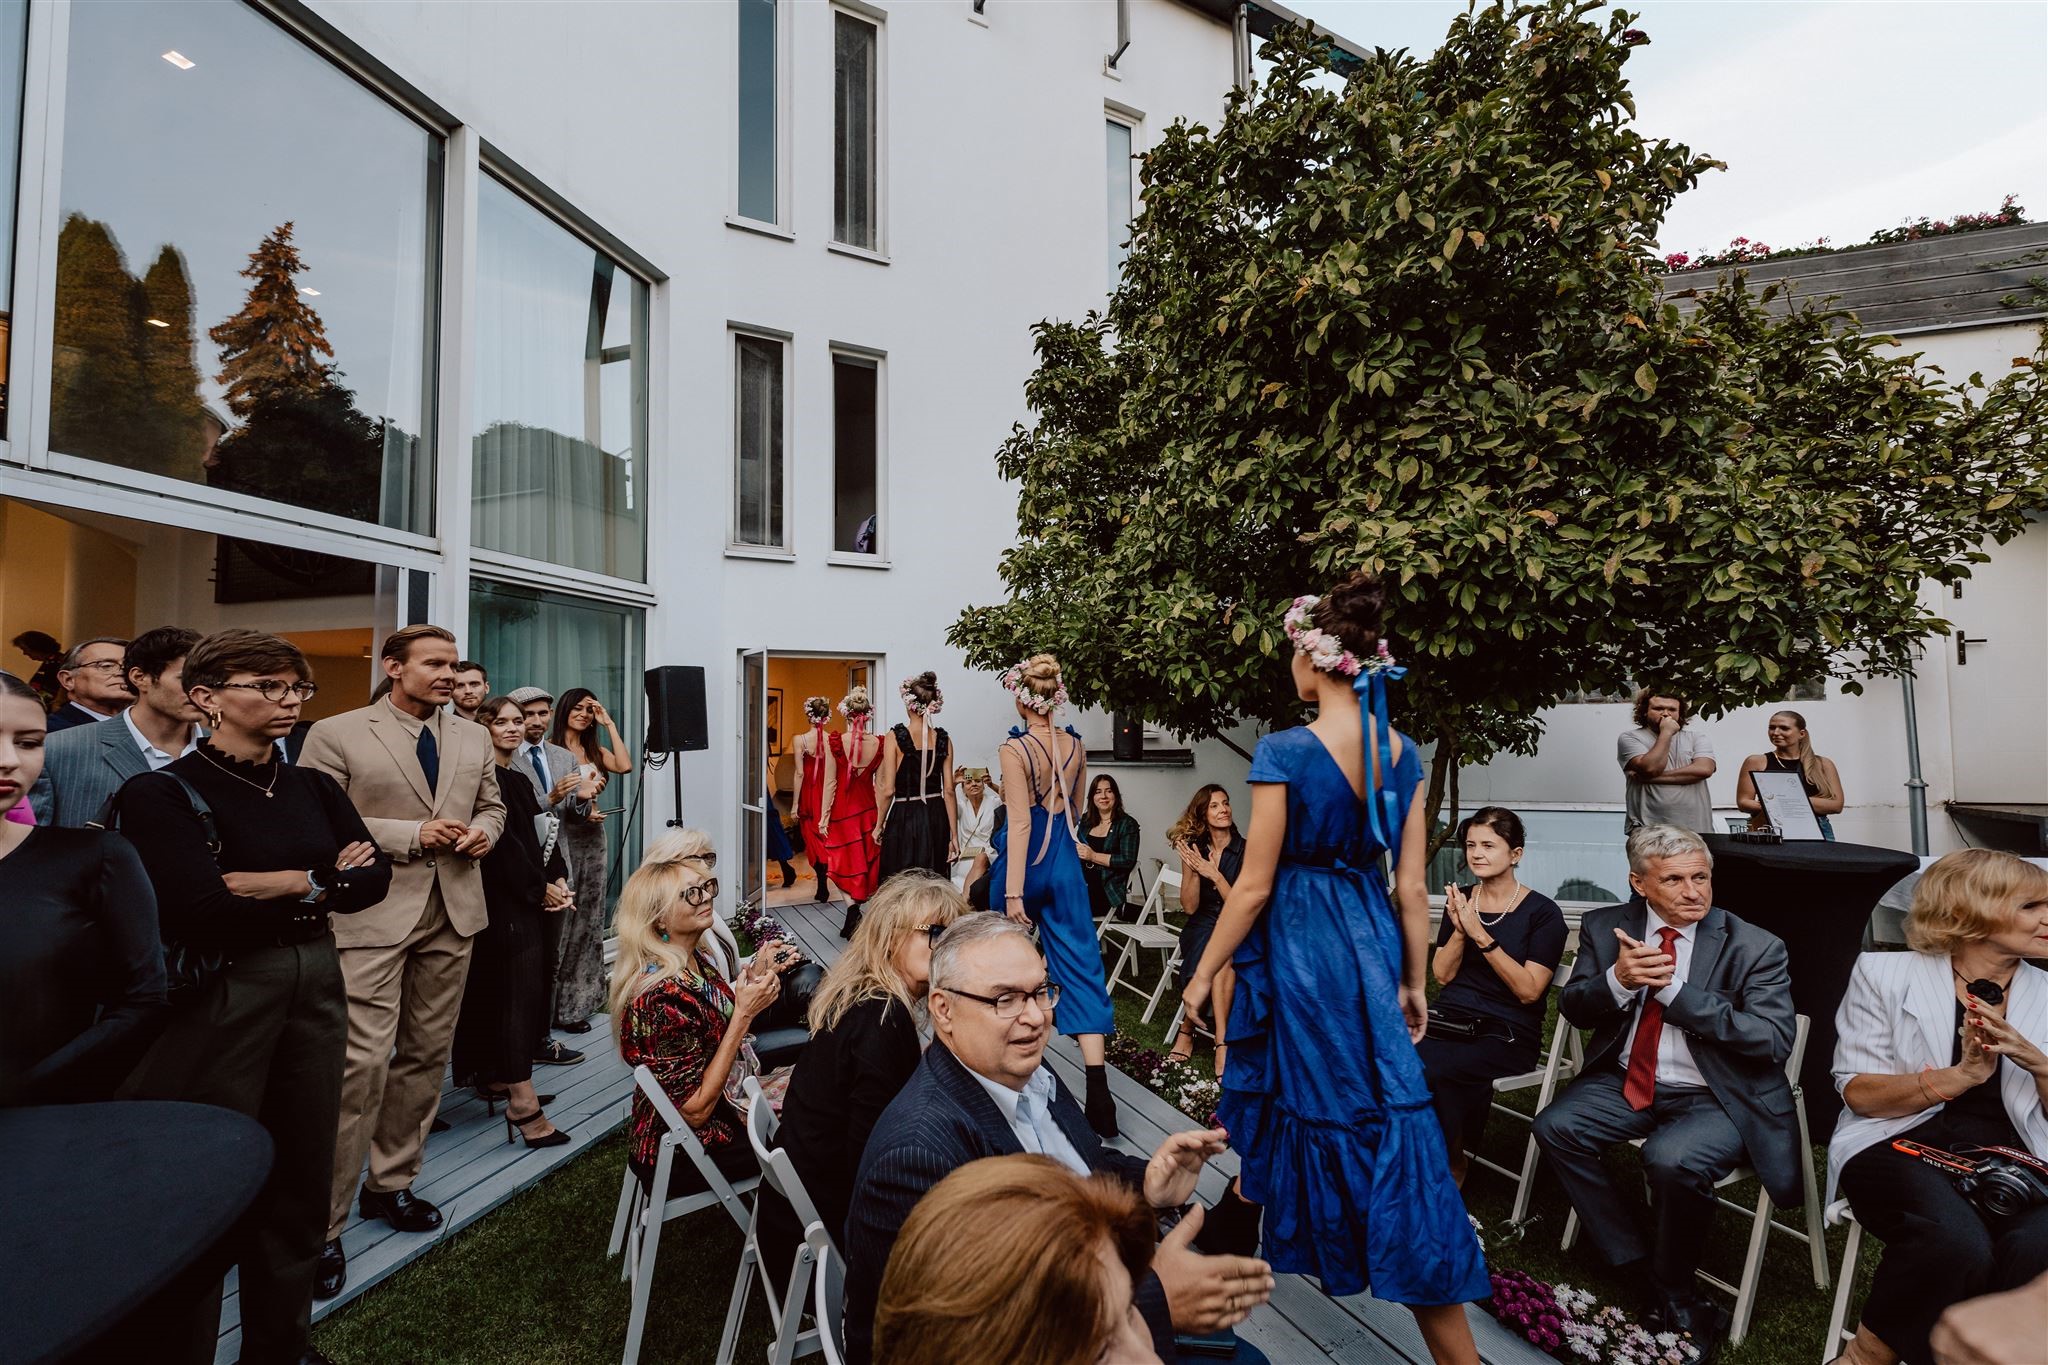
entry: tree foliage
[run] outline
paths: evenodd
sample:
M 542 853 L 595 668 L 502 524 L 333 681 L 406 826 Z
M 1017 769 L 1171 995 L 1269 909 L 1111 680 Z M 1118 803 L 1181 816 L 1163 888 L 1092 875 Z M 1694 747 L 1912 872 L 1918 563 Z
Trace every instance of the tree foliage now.
M 215 381 L 224 386 L 226 404 L 237 418 L 248 418 L 264 400 L 277 397 L 314 398 L 333 377 L 333 348 L 326 336 L 324 322 L 301 294 L 295 278 L 304 267 L 298 250 L 292 241 L 295 223 L 287 221 L 271 231 L 251 254 L 249 263 L 240 274 L 251 281 L 242 309 L 209 330 L 209 338 L 220 348 L 222 368 Z
M 1461 15 L 1433 56 L 1380 52 L 1334 88 L 1306 37 L 1269 43 L 1270 76 L 1231 101 L 1219 128 L 1176 124 L 1144 159 L 1144 211 L 1107 313 L 1036 328 L 1038 366 L 1025 387 L 1036 425 L 1017 428 L 996 459 L 1018 488 L 1019 539 L 1001 563 L 1009 601 L 966 611 L 951 632 L 977 666 L 997 666 L 1038 648 L 1061 654 L 1074 695 L 1200 737 L 1246 719 L 1280 725 L 1297 719 L 1280 616 L 1288 599 L 1363 566 L 1389 581 L 1393 650 L 1409 667 L 1399 723 L 1433 746 L 1432 816 L 1455 765 L 1535 748 L 1542 711 L 1571 693 L 1657 678 L 1714 711 L 1780 698 L 1794 682 L 1903 673 L 1941 620 L 1919 597 L 1924 581 L 1954 582 L 2048 498 L 2048 448 L 2038 370 L 1956 384 L 1814 302 L 1774 310 L 1738 276 L 1699 298 L 1663 299 L 1654 239 L 1674 199 L 1720 163 L 1637 131 L 1623 67 L 1643 35 L 1579 0 L 1552 0 Z

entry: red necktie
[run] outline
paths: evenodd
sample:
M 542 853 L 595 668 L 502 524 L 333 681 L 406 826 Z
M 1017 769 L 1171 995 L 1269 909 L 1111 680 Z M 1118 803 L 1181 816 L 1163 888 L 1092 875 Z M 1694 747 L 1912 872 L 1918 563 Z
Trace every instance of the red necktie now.
M 1641 1111 L 1648 1108 L 1653 1101 L 1664 1006 L 1652 993 L 1646 996 L 1630 1055 L 1622 1094 L 1633 1110 Z M 1670 926 L 1659 929 L 1662 951 L 1676 962 L 1675 944 L 1680 932 Z

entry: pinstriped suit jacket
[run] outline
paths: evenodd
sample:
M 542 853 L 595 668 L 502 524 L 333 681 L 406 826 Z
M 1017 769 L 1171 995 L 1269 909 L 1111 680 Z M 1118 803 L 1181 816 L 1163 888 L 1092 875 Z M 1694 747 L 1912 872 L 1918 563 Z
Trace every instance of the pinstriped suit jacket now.
M 29 794 L 39 824 L 81 828 L 95 820 L 110 797 L 130 778 L 150 770 L 135 742 L 123 715 L 50 733 L 45 749 L 44 771 Z

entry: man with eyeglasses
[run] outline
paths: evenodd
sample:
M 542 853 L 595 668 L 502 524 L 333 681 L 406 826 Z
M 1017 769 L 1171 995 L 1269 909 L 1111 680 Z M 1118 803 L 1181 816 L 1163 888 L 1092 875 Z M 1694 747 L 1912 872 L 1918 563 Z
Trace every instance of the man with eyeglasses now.
M 979 1158 L 1028 1152 L 1045 1155 L 1079 1174 L 1100 1173 L 1128 1183 L 1156 1210 L 1173 1210 L 1192 1199 L 1204 1163 L 1224 1150 L 1226 1134 L 1219 1129 L 1172 1134 L 1148 1160 L 1105 1146 L 1065 1086 L 1043 1062 L 1060 993 L 1026 929 L 997 914 L 969 914 L 942 932 L 933 948 L 929 1002 L 934 1039 L 913 1077 L 879 1118 L 864 1153 L 841 1243 L 846 1255 L 845 1314 L 847 1356 L 852 1365 L 871 1361 L 874 1312 L 884 1270 L 901 1227 L 922 1195 L 955 1169 Z M 1177 1360 L 1176 1334 L 1222 1334 L 1268 1299 L 1273 1282 L 1267 1263 L 1248 1257 L 1202 1255 L 1193 1244 L 1204 1217 L 1198 1206 L 1159 1242 L 1150 1274 L 1134 1287 L 1134 1298 L 1163 1361 Z M 1263 1360 L 1253 1347 L 1219 1338 L 1239 1363 Z
M 182 678 L 185 657 L 200 638 L 196 631 L 170 625 L 146 631 L 127 645 L 121 663 L 136 702 L 109 718 L 51 735 L 46 747 L 44 771 L 29 794 L 38 822 L 77 829 L 102 820 L 109 799 L 131 777 L 161 769 L 195 748 L 201 716 L 186 694 Z
M 47 728 L 50 735 L 78 726 L 88 725 L 116 716 L 135 700 L 126 682 L 122 663 L 130 641 L 117 637 L 96 637 L 74 645 L 58 669 L 57 680 L 68 701 L 51 714 Z

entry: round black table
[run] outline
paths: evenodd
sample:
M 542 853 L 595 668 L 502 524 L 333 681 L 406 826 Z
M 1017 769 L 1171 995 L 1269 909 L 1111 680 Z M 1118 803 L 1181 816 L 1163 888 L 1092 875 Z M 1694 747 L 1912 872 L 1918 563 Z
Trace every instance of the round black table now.
M 0 1324 L 8 1362 L 57 1361 L 86 1346 L 219 1241 L 254 1199 L 273 1164 L 273 1142 L 260 1124 L 244 1115 L 216 1107 L 174 1102 L 112 1102 L 0 1109 Z
M 1714 901 L 1721 907 L 1781 938 L 1787 946 L 1793 1003 L 1811 1022 L 1800 1079 L 1812 1140 L 1825 1143 L 1841 1106 L 1830 1075 L 1836 1039 L 1835 1015 L 1862 947 L 1865 929 L 1878 900 L 1901 879 L 1919 870 L 1919 860 L 1912 854 L 1885 848 L 1837 842 L 1788 842 L 1774 845 L 1737 842 L 1726 834 L 1706 834 L 1714 859 Z

